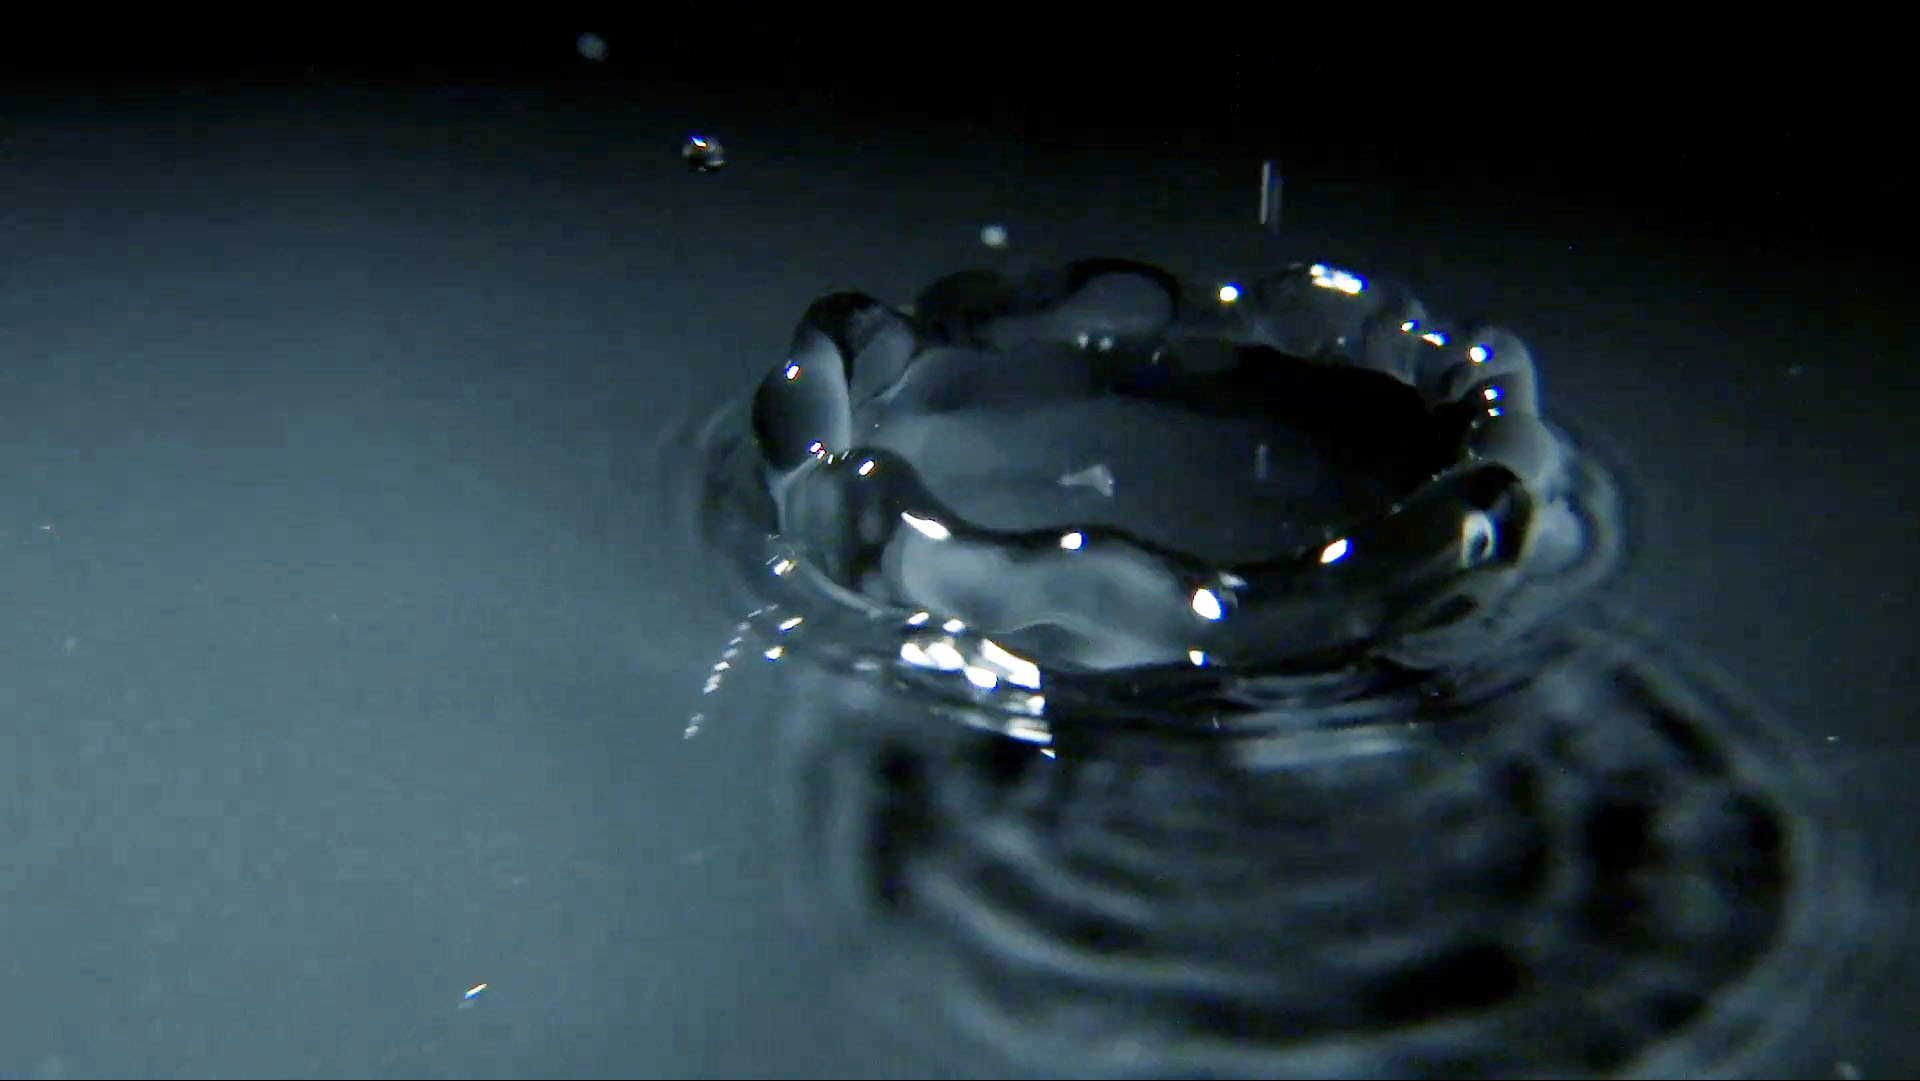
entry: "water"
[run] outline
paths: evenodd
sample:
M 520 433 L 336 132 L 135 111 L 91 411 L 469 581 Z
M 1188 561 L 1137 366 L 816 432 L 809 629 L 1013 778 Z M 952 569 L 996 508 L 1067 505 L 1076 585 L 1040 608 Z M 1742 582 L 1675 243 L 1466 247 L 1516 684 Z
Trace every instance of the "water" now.
M 812 597 L 734 624 L 763 603 L 767 538 L 757 530 L 715 534 L 738 560 L 737 606 L 699 588 L 702 548 L 655 501 L 703 472 L 665 430 L 724 394 L 740 409 L 715 422 L 720 446 L 745 442 L 754 382 L 786 356 L 777 349 L 823 277 L 887 282 L 895 270 L 1017 258 L 1096 222 L 1114 245 L 1220 253 L 1205 227 L 1126 225 L 1127 206 L 1192 207 L 1205 170 L 1011 174 L 1034 194 L 975 207 L 960 190 L 991 169 L 957 141 L 954 182 L 929 191 L 866 132 L 849 163 L 816 126 L 754 129 L 756 145 L 785 146 L 737 179 L 659 174 L 678 167 L 647 134 L 714 111 L 652 97 L 609 120 L 491 93 L 426 103 L 366 88 L 175 127 L 63 105 L 14 126 L 6 341 L 24 359 L 10 378 L 9 1074 L 924 1076 L 992 1072 L 1002 1060 L 1141 1073 L 1185 1030 L 1209 1072 L 1254 1074 L 1279 1042 L 1181 1014 L 1167 994 L 1128 1047 L 1125 988 L 1174 965 L 1082 970 L 1083 994 L 1057 974 L 1101 953 L 1071 921 L 1092 911 L 1144 929 L 1098 938 L 1120 960 L 1206 958 L 1207 915 L 1274 957 L 1289 929 L 1334 941 L 1309 919 L 1315 869 L 1349 870 L 1365 898 L 1426 834 L 1390 817 L 1387 777 L 1488 823 L 1489 855 L 1524 852 L 1526 805 L 1464 772 L 1451 790 L 1417 766 L 1418 744 L 1388 725 L 1241 737 L 1245 760 L 1208 761 L 1212 718 L 1259 725 L 1257 709 L 1150 712 L 1133 739 L 1073 730 L 1061 683 L 1047 671 L 1048 744 L 973 727 L 1006 711 L 899 659 L 902 632 Z M 1845 359 L 1878 356 L 1873 318 L 1795 318 L 1785 305 L 1874 294 L 1870 279 L 1838 294 L 1831 267 L 1763 267 L 1698 293 L 1698 270 L 1670 252 L 1660 262 L 1589 261 L 1580 235 L 1582 307 L 1557 308 L 1550 232 L 1370 216 L 1384 196 L 1308 184 L 1289 192 L 1289 219 L 1377 241 L 1563 323 L 1547 400 L 1557 419 L 1577 380 L 1580 403 L 1662 475 L 1634 492 L 1665 528 L 1641 543 L 1684 624 L 1793 704 L 1807 754 L 1856 767 L 1844 776 L 1851 826 L 1884 840 L 1885 904 L 1904 918 L 1909 890 L 1912 697 L 1888 659 L 1912 597 L 1897 569 L 1900 431 L 1893 404 L 1913 387 Z M 1774 1039 L 1697 1016 L 1657 1050 L 1620 1031 L 1602 1046 L 1643 1051 L 1622 1071 L 1662 1077 L 1663 1064 L 1756 1063 L 1750 1076 L 1899 1075 L 1914 1047 L 1898 1019 L 1908 999 L 1888 994 L 1813 1062 L 1799 1056 L 1849 984 L 1827 974 L 1845 956 L 1849 855 L 1766 739 L 1766 716 L 1709 696 L 1684 726 L 1737 752 L 1738 782 L 1794 828 L 1781 944 L 1737 978 L 1715 976 L 1709 1011 L 1769 1010 Z M 1154 457 L 1060 453 L 1006 511 L 1038 513 L 1071 497 L 1188 555 L 1235 558 L 1240 503 L 1208 521 L 1152 512 Z M 1275 485 L 1331 506 L 1342 493 L 1305 483 L 1331 467 L 1312 438 L 1248 419 L 1242 436 L 1266 442 Z M 1375 1029 L 1314 1022 L 1293 1063 L 1355 1056 L 1418 1024 L 1391 1016 Z M 1214 445 L 1226 425 L 1159 418 L 1251 489 L 1261 442 Z M 1532 911 L 1463 875 L 1436 906 Z M 781 881 L 807 888 L 810 922 L 795 931 L 765 910 Z M 1274 716 L 1302 719 L 1308 673 L 1271 677 Z M 936 494 L 951 504 L 994 497 L 991 458 L 962 491 L 958 465 Z M 1383 938 L 1421 914 L 1361 910 L 1349 942 Z M 1577 791 L 1542 769 L 1537 803 L 1572 822 Z M 776 868 L 764 799 L 810 865 Z M 1019 244 L 1005 254 L 975 246 L 980 221 L 1005 220 Z M 1147 723 L 1199 713 L 1191 755 Z M 1246 821 L 1303 856 L 1296 866 L 1248 845 Z M 1570 868 L 1590 859 L 1562 827 L 1543 846 Z M 1847 409 L 1834 388 L 1872 386 L 1883 409 Z M 890 204 L 919 223 L 903 233 L 858 212 Z M 1754 276 L 1790 275 L 1755 320 Z M 107 261 L 72 224 L 145 256 Z M 1874 940 L 1896 962 L 1910 938 L 1894 920 Z M 916 657 L 950 660 L 930 615 Z M 924 1057 L 895 1063 L 879 1045 L 911 1035 Z M 709 666 L 736 651 L 714 694 L 698 696 Z M 1387 691 L 1331 699 L 1369 713 Z M 1629 765 L 1663 737 L 1622 740 Z M 1558 692 L 1578 704 L 1601 692 L 1577 681 Z
M 1828 827 L 1826 797 L 1781 745 L 1778 726 L 1707 669 L 1591 602 L 1621 556 L 1619 501 L 1606 471 L 1545 420 L 1527 347 L 1504 329 L 1438 323 L 1405 288 L 1322 265 L 1298 266 L 1226 289 L 1127 261 L 1093 260 L 1019 276 L 970 271 L 938 281 L 907 307 L 848 292 L 817 301 L 752 398 L 710 424 L 704 523 L 750 615 L 736 644 L 780 661 L 780 781 L 795 875 L 811 926 L 852 950 L 850 1009 L 884 1015 L 951 1073 L 1086 1076 L 1534 1076 L 1734 1071 L 1779 1054 L 1858 934 L 1856 864 Z
M 692 134 L 684 140 L 681 149 L 683 159 L 691 170 L 697 173 L 715 173 L 725 166 L 727 160 L 725 148 L 718 139 L 708 135 Z
M 1614 497 L 1606 479 L 1541 421 L 1526 348 L 1499 327 L 1471 328 L 1450 340 L 1404 292 L 1386 285 L 1343 291 L 1350 278 L 1315 266 L 1286 271 L 1222 301 L 1138 263 L 1092 261 L 1018 280 L 971 272 L 936 282 L 906 315 L 862 295 L 835 294 L 808 310 L 786 361 L 771 370 L 751 401 L 751 438 L 720 449 L 714 492 L 735 517 L 718 527 L 777 534 L 804 584 L 878 620 L 937 612 L 1084 689 L 1114 686 L 1104 674 L 1170 666 L 1182 680 L 1244 691 L 1249 680 L 1339 663 L 1366 680 L 1486 653 L 1608 570 L 1617 550 Z M 777 553 L 754 551 L 748 560 L 779 564 Z

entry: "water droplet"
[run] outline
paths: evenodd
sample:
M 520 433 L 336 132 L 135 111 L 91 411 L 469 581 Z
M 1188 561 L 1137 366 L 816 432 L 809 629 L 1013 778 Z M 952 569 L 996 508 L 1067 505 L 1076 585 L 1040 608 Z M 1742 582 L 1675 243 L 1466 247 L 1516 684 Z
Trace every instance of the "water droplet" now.
M 1283 178 L 1272 161 L 1266 161 L 1261 164 L 1258 217 L 1258 221 L 1262 228 L 1275 233 L 1279 232 L 1283 190 Z
M 717 137 L 695 134 L 688 136 L 682 146 L 682 157 L 692 170 L 699 173 L 711 173 L 719 170 L 726 165 L 726 151 Z
M 981 241 L 987 248 L 998 249 L 1005 248 L 1008 243 L 1008 232 L 1003 226 L 996 224 L 989 224 L 982 228 L 980 234 Z
M 580 56 L 590 61 L 601 62 L 607 58 L 608 47 L 606 41 L 598 33 L 586 32 L 579 35 L 576 40 L 576 49 Z
M 1114 496 L 1115 486 L 1115 478 L 1111 470 L 1104 464 L 1097 463 L 1083 469 L 1063 475 L 1058 479 L 1061 487 L 1089 489 L 1110 500 Z

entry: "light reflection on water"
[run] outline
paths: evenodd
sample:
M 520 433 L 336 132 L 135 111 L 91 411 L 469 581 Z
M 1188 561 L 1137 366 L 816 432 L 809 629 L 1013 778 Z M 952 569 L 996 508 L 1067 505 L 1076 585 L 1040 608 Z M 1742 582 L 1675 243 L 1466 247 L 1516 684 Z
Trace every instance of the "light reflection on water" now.
M 1325 267 L 1301 267 L 1232 291 L 1190 288 L 1149 267 L 1102 260 L 1019 281 L 979 273 L 942 280 L 906 314 L 846 293 L 818 303 L 752 405 L 716 416 L 707 446 L 704 534 L 750 609 L 706 684 L 716 694 L 740 658 L 778 660 L 775 696 L 743 722 L 775 725 L 785 847 L 812 929 L 848 946 L 848 1008 L 889 1018 L 953 1073 L 1027 1070 L 1069 1076 L 1470 1076 L 1738 1072 L 1776 1061 L 1811 1023 L 1862 929 L 1858 856 L 1832 827 L 1829 801 L 1776 724 L 1679 652 L 1590 605 L 1618 555 L 1618 516 L 1608 475 L 1543 421 L 1525 345 L 1498 328 L 1436 326 L 1408 292 Z M 740 709 L 710 705 L 689 732 Z M 1101 485 L 1061 484 L 1097 468 Z

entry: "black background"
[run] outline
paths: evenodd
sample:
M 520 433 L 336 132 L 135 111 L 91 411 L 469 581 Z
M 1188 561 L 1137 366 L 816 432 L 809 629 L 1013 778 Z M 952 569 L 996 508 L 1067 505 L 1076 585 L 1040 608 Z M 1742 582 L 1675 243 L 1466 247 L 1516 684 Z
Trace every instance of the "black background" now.
M 581 64 L 574 26 L 501 18 L 446 22 L 341 18 L 120 22 L 64 33 L 23 27 L 0 43 L 0 84 L 41 93 L 144 93 L 197 80 L 275 84 L 309 78 L 418 86 L 453 80 L 519 86 L 606 102 L 671 91 L 758 105 L 827 129 L 922 130 L 928 170 L 940 168 L 942 133 L 994 131 L 1042 161 L 1094 139 L 1192 155 L 1196 162 L 1277 159 L 1288 173 L 1379 180 L 1468 204 L 1623 217 L 1639 230 L 1754 258 L 1840 258 L 1893 270 L 1911 223 L 1909 64 L 1891 27 L 1813 17 L 1725 20 L 1549 10 L 1474 24 L 1355 9 L 1289 12 L 1263 6 L 1126 9 L 1004 5 L 820 8 L 670 2 L 593 26 L 612 46 L 603 64 Z

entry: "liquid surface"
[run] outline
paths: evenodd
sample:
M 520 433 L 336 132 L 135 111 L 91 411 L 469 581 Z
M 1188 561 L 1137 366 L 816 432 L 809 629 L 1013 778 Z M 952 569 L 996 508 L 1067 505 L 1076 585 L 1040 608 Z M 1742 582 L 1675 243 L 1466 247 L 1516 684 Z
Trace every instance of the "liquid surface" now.
M 942 819 L 911 793 L 967 783 L 934 739 L 962 728 L 923 687 L 884 699 L 896 669 L 825 679 L 816 602 L 735 624 L 761 602 L 722 599 L 701 572 L 765 542 L 714 546 L 690 510 L 705 478 L 677 437 L 736 400 L 729 438 L 747 439 L 746 403 L 824 282 L 856 285 L 901 305 L 959 261 L 1110 249 L 1241 266 L 1253 172 L 1233 164 L 1219 180 L 1191 126 L 1141 134 L 1145 156 L 1092 153 L 991 124 L 898 137 L 849 116 L 839 136 L 781 96 L 761 114 L 649 84 L 581 112 L 531 93 L 348 79 L 346 85 L 8 99 L 0 333 L 9 357 L 0 558 L 6 569 L 5 922 L 4 1077 L 886 1077 L 980 1074 L 1019 1047 L 1016 1030 L 961 1026 L 929 992 L 948 933 L 828 896 L 840 920 L 791 927 L 775 913 L 781 882 L 885 882 L 895 898 L 927 895 L 905 876 L 856 875 L 890 837 L 930 839 L 903 867 L 958 867 L 947 838 L 985 819 Z M 1676 639 L 1700 644 L 1791 718 L 1788 761 L 1843 773 L 1847 828 L 1880 843 L 1872 967 L 1786 981 L 1825 1004 L 1784 999 L 1737 1076 L 1905 1076 L 1915 1072 L 1912 730 L 1910 530 L 1890 494 L 1920 489 L 1909 437 L 1920 372 L 1893 348 L 1906 306 L 1897 281 L 1842 262 L 1691 252 L 1591 204 L 1543 219 L 1499 189 L 1419 191 L 1346 175 L 1288 186 L 1286 244 L 1416 273 L 1428 303 L 1494 299 L 1526 327 L 1554 416 L 1617 448 L 1636 526 L 1632 565 L 1605 587 Z M 847 867 L 780 868 L 770 839 L 800 811 Z M 720 173 L 693 174 L 673 152 L 688 131 L 717 134 L 735 157 Z M 1847 873 L 1792 885 L 1789 905 L 1851 905 Z M 828 800 L 794 794 L 810 752 L 838 752 Z M 1697 1018 L 1639 1072 L 1700 1061 Z M 1198 766 L 1169 767 L 1166 783 L 1134 790 L 1203 800 Z M 1749 742 L 1718 708 L 1692 716 L 1717 745 Z M 890 701 L 903 728 L 888 749 L 869 719 Z M 1153 819 L 1137 810 L 1108 833 L 1138 839 Z M 1006 253 L 980 246 L 984 221 L 1005 223 Z M 845 995 L 828 993 L 835 972 L 863 958 Z M 1044 814 L 1002 800 L 1003 820 L 1039 822 Z M 605 75 L 636 43 L 612 34 Z M 700 696 L 711 665 L 726 662 L 723 687 Z M 928 185 L 927 147 L 952 164 Z M 929 1053 L 893 1054 L 910 1033 Z
M 1515 1076 L 1721 1070 L 1761 1053 L 1858 930 L 1850 855 L 1828 835 L 1823 797 L 1778 748 L 1772 723 L 1713 676 L 1585 604 L 1619 558 L 1619 506 L 1606 472 L 1543 420 L 1528 350 L 1501 328 L 1439 326 L 1405 290 L 1320 265 L 1291 268 L 1243 288 L 1201 288 L 1146 265 L 1098 259 L 1016 278 L 984 271 L 942 279 L 906 308 L 844 293 L 817 302 L 745 411 L 723 413 L 711 426 L 706 526 L 757 611 L 741 628 L 783 671 L 782 769 L 797 867 L 818 926 L 838 929 L 867 959 L 850 993 L 958 1064 L 1072 1076 Z

